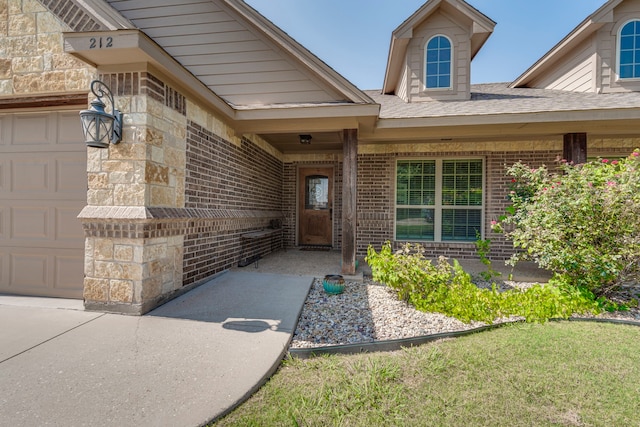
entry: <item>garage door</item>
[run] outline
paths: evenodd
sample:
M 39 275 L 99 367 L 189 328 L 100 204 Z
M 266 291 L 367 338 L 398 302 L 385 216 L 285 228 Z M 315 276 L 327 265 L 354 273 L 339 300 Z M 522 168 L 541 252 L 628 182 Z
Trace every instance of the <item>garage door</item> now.
M 83 281 L 84 240 L 81 223 L 76 217 L 86 203 L 87 180 L 86 171 L 86 150 L 83 141 L 78 111 L 65 112 L 10 114 L 0 115 L 0 293 L 72 298 L 82 298 Z

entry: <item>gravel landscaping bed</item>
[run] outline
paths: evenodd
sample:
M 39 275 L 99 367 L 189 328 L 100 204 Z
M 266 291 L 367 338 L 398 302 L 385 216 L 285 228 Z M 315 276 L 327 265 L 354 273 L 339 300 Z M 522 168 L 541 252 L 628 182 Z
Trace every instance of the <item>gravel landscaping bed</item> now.
M 344 292 L 339 295 L 327 295 L 323 289 L 322 279 L 316 279 L 313 284 L 306 300 L 290 348 L 309 348 L 335 345 L 352 344 L 414 337 L 449 332 L 461 331 L 484 326 L 484 322 L 474 322 L 467 324 L 439 313 L 426 313 L 415 310 L 412 306 L 398 300 L 394 292 L 385 286 L 365 280 L 365 283 L 348 282 Z M 637 308 L 627 312 L 604 313 L 596 317 L 640 321 L 640 312 Z M 527 286 L 531 283 L 500 281 L 500 289 Z M 640 294 L 640 288 L 634 287 L 626 291 Z M 504 319 L 503 322 L 515 319 Z M 479 286 L 487 285 L 479 282 Z

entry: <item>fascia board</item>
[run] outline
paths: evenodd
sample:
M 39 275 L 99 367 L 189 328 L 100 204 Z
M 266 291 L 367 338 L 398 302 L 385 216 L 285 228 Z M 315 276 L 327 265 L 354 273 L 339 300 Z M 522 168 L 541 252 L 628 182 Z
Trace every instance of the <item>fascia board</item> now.
M 458 1 L 446 0 L 450 5 L 454 7 L 462 13 L 469 17 L 474 23 L 474 27 L 473 28 L 474 32 L 487 32 L 491 33 L 495 27 L 496 22 L 491 19 L 477 9 L 468 4 L 466 1 Z
M 305 107 L 277 108 L 243 111 L 237 111 L 236 130 L 240 133 L 254 133 L 259 134 L 297 132 L 323 132 L 357 128 L 370 133 L 374 129 L 379 113 L 379 105 L 350 104 L 344 105 Z
M 429 17 L 440 4 L 444 0 L 433 0 L 427 2 L 396 28 L 392 33 L 395 38 L 411 38 L 413 35 L 413 28 Z
M 589 110 L 551 111 L 547 112 L 500 114 L 463 116 L 416 118 L 388 119 L 379 119 L 376 128 L 381 129 L 422 128 L 430 128 L 442 126 L 492 125 L 561 122 L 565 121 L 570 122 L 635 119 L 640 119 L 640 108 L 621 108 L 623 109 Z
M 236 117 L 238 122 L 254 120 L 298 119 L 321 118 L 350 117 L 372 117 L 377 118 L 380 110 L 380 105 L 376 104 L 350 104 L 346 105 L 305 106 L 301 107 L 297 106 L 266 108 L 246 110 L 236 110 Z
M 107 3 L 103 0 L 74 0 L 78 5 L 93 17 L 96 21 L 101 23 L 105 28 L 109 30 L 132 29 L 136 28 L 134 24 L 123 16 Z
M 410 39 L 408 38 L 396 38 L 392 36 L 389 52 L 388 59 L 383 86 L 382 93 L 385 94 L 395 93 L 397 82 L 400 77 L 402 64 L 405 57 Z
M 485 138 L 532 137 L 540 135 L 558 135 L 574 132 L 585 132 L 596 135 L 605 134 L 632 134 L 636 131 L 640 113 L 640 109 L 612 109 L 614 110 L 556 112 L 523 114 L 510 114 L 508 118 L 503 114 L 458 118 L 400 119 L 380 119 L 371 132 L 363 132 L 360 138 L 363 142 L 378 143 L 393 143 L 397 141 L 421 141 L 461 139 L 479 140 Z

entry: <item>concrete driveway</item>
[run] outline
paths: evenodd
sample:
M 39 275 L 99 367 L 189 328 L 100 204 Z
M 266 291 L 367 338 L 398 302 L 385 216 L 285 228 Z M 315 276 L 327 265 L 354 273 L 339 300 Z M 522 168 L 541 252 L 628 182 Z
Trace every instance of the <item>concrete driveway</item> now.
M 303 304 L 313 279 L 309 276 L 260 273 L 253 271 L 231 271 L 144 316 L 136 317 L 83 311 L 81 301 L 0 296 L 0 424 L 10 426 L 199 426 L 224 413 L 255 391 L 277 368 L 287 349 Z

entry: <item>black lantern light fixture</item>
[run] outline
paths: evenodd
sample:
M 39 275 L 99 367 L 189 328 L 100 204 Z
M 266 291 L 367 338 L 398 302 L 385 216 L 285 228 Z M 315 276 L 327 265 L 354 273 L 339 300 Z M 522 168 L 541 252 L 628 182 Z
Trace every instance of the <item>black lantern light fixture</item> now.
M 101 148 L 107 148 L 110 143 L 117 144 L 121 141 L 122 133 L 122 112 L 118 111 L 115 107 L 112 94 L 106 84 L 99 80 L 94 80 L 91 84 L 91 91 L 97 98 L 92 101 L 90 109 L 81 111 L 80 115 L 86 146 Z M 103 98 L 107 98 L 111 107 L 112 114 L 106 113 Z
M 302 134 L 304 135 L 299 135 L 299 138 L 300 144 L 307 145 L 311 144 L 311 142 L 312 136 L 308 134 Z

